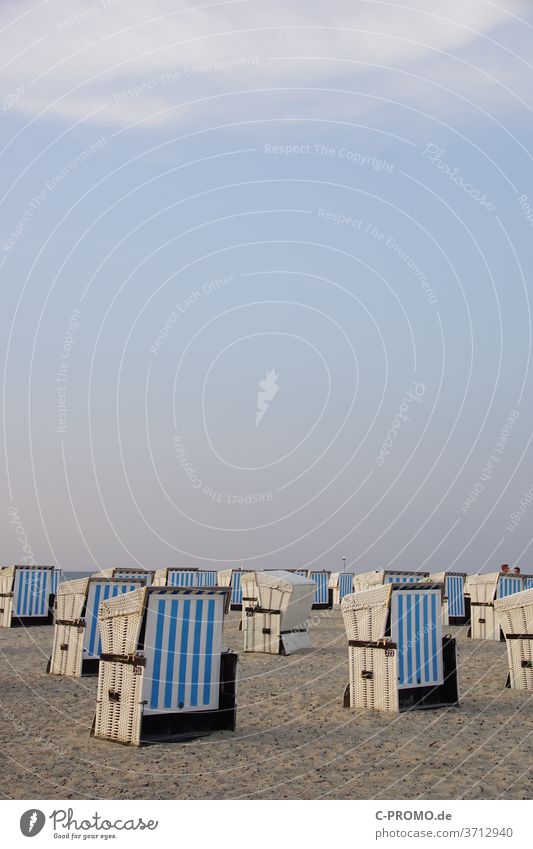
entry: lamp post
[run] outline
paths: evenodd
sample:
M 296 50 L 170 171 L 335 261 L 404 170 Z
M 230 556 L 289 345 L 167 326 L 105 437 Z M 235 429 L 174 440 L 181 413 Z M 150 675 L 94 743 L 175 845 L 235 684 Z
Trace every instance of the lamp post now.
M 345 572 L 346 566 L 346 556 L 342 556 L 341 558 L 343 562 L 343 572 Z

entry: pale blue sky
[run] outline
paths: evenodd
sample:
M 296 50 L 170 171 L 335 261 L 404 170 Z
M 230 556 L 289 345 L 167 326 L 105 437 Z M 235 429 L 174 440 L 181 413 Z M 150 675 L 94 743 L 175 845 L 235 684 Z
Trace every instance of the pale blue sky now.
M 515 561 L 533 573 L 528 490 L 533 486 L 530 370 L 533 189 L 530 60 L 533 17 L 527 2 L 354 2 L 270 4 L 250 0 L 216 4 L 124 3 L 2 3 L 0 18 L 2 53 L 0 329 L 3 370 L 3 449 L 0 453 L 2 563 L 19 562 L 25 554 L 69 570 L 134 563 L 146 566 L 241 563 L 263 567 L 339 566 L 341 554 L 359 571 L 379 567 L 484 570 Z M 256 426 L 259 383 L 274 369 L 277 389 Z

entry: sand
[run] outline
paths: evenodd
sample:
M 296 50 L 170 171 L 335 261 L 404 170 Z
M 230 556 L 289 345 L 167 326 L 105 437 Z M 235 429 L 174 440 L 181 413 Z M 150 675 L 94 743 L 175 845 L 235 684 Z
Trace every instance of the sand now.
M 348 675 L 347 646 L 340 611 L 317 612 L 317 624 L 310 629 L 313 650 L 286 657 L 240 654 L 238 727 L 236 732 L 219 732 L 196 741 L 131 748 L 92 739 L 89 734 L 95 707 L 96 678 L 70 679 L 47 677 L 45 669 L 52 642 L 52 628 L 0 629 L 0 732 L 3 752 L 0 791 L 2 798 L 29 799 L 137 798 L 148 799 L 395 799 L 454 799 L 531 798 L 533 768 L 533 694 L 505 689 L 507 664 L 505 644 L 467 640 L 463 629 L 451 628 L 457 638 L 461 707 L 394 715 L 345 710 L 341 702 Z M 239 614 L 231 613 L 225 627 L 225 646 L 239 651 L 243 639 L 238 630 Z

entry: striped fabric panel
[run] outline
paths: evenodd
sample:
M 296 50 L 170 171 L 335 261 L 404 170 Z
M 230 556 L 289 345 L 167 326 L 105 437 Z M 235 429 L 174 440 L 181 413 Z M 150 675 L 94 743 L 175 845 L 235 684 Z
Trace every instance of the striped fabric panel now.
M 50 592 L 54 594 L 57 594 L 57 590 L 59 581 L 59 574 L 60 574 L 58 570 L 54 569 L 52 573 L 51 574 L 51 587 Z
M 391 639 L 398 645 L 398 687 L 403 688 L 441 684 L 443 680 L 442 649 L 441 599 L 440 590 L 414 590 L 407 592 L 400 591 L 393 593 L 391 604 Z
M 232 575 L 231 584 L 231 604 L 239 605 L 242 604 L 241 572 L 234 571 Z
M 216 709 L 219 704 L 220 657 L 222 645 L 223 596 L 219 594 L 198 592 L 190 595 L 183 593 L 152 594 L 148 600 L 145 642 L 145 652 L 147 660 L 144 678 L 143 695 L 145 713 L 154 713 Z
M 313 600 L 313 604 L 328 604 L 328 574 L 324 572 L 310 572 L 308 577 L 316 583 L 316 587 Z
M 533 587 L 533 576 L 531 577 L 526 577 L 524 580 L 524 589 L 532 589 Z
M 384 583 L 403 583 L 410 582 L 408 583 L 416 582 L 420 580 L 420 576 L 415 573 L 404 575 L 393 575 L 389 574 L 385 576 L 385 579 Z
M 13 608 L 15 615 L 22 617 L 45 617 L 49 614 L 48 605 L 48 598 L 51 592 L 52 574 L 51 570 L 28 568 L 26 569 L 16 569 L 15 578 Z
M 198 586 L 198 573 L 195 571 L 175 571 L 169 570 L 167 581 L 170 586 L 189 587 L 193 587 Z
M 500 575 L 498 582 L 496 598 L 503 598 L 521 591 L 523 586 L 523 581 L 520 576 Z
M 464 578 L 460 576 L 447 575 L 446 578 L 446 593 L 448 600 L 448 616 L 465 617 L 464 583 Z
M 345 595 L 353 593 L 353 573 L 341 573 L 339 576 L 339 595 L 341 600 Z
M 98 658 L 101 653 L 101 644 L 98 623 L 98 613 L 101 602 L 121 594 L 135 590 L 139 588 L 139 583 L 131 584 L 126 581 L 113 581 L 105 582 L 90 583 L 86 607 L 84 641 L 84 652 L 87 657 Z
M 210 570 L 201 570 L 197 573 L 198 577 L 198 587 L 211 587 L 217 585 L 217 572 Z
M 143 581 L 143 585 L 151 586 L 152 577 L 149 573 L 144 574 L 141 572 L 136 572 L 126 569 L 114 573 L 113 578 L 115 580 L 126 580 L 135 579 Z

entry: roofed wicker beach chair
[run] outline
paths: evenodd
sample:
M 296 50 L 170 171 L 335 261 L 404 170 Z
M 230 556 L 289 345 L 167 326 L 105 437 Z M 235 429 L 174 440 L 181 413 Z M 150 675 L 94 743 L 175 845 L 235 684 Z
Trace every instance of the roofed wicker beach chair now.
M 105 602 L 100 607 L 100 624 L 102 643 L 95 718 L 91 734 L 99 739 L 135 745 L 151 741 L 190 739 L 216 730 L 236 728 L 236 676 L 237 654 L 222 651 L 222 629 L 230 592 L 228 588 L 157 587 L 151 586 Z
M 344 698 L 344 707 L 389 711 L 400 711 L 419 708 L 433 708 L 458 704 L 455 640 L 442 632 L 442 615 L 443 585 L 438 583 L 406 583 L 401 584 L 391 583 L 346 596 L 340 603 L 349 647 L 349 682 Z
M 308 570 L 307 577 L 315 582 L 315 592 L 312 605 L 312 609 L 330 609 L 332 606 L 332 594 L 329 590 L 329 584 L 330 572 L 323 570 Z
M 231 610 L 242 610 L 242 594 L 241 581 L 242 575 L 253 570 L 231 569 L 227 570 L 220 570 L 218 573 L 218 586 L 231 587 L 231 599 L 230 606 Z
M 61 583 L 58 588 L 55 607 L 55 624 L 52 654 L 48 663 L 47 672 L 53 675 L 76 677 L 97 673 L 101 646 L 98 622 L 98 614 L 101 603 L 109 599 L 135 590 L 145 585 L 151 578 L 149 573 L 142 575 L 136 572 L 137 578 L 108 578 L 97 575 Z
M 244 650 L 248 652 L 259 652 L 288 655 L 298 650 L 310 647 L 308 631 L 308 623 L 316 587 L 315 583 L 309 578 L 284 571 L 259 571 L 247 573 L 242 575 L 243 609 L 242 628 L 244 635 Z
M 59 579 L 59 571 L 52 566 L 38 566 L 14 565 L 0 570 L 0 627 L 6 627 L 44 625 L 50 625 L 53 621 L 53 607 Z
M 497 641 L 503 640 L 504 636 L 495 614 L 494 603 L 497 599 L 501 599 L 522 591 L 523 587 L 523 576 L 517 576 L 506 573 L 498 573 L 468 575 L 465 584 L 465 591 L 470 598 L 471 616 L 471 624 L 466 636 L 475 639 L 493 640 Z
M 409 583 L 418 582 L 430 576 L 428 571 L 378 570 L 374 570 L 368 572 L 354 575 L 353 587 L 355 592 L 362 591 L 380 585 L 392 583 Z
M 94 573 L 93 577 L 97 577 L 119 579 L 140 578 L 144 579 L 146 585 L 151 585 L 155 575 L 156 574 L 154 570 L 148 570 L 141 567 L 114 567 L 99 571 Z
M 465 589 L 466 573 L 444 571 L 439 573 L 432 574 L 430 577 L 432 581 L 444 583 L 443 627 L 448 627 L 448 625 L 467 625 L 470 621 L 470 598 L 465 597 Z
M 533 691 L 533 588 L 494 601 L 494 606 L 496 617 L 506 640 L 509 669 L 509 673 L 506 686 L 515 689 Z
M 341 602 L 345 595 L 351 594 L 354 590 L 353 585 L 354 577 L 354 573 L 350 572 L 331 572 L 328 587 L 332 593 L 332 603 L 334 607 L 339 607 Z

